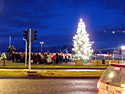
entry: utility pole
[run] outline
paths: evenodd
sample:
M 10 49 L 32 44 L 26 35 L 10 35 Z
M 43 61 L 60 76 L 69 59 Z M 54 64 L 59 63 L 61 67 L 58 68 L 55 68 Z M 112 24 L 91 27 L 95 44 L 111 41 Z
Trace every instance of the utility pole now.
M 31 29 L 29 29 L 29 71 L 31 71 Z

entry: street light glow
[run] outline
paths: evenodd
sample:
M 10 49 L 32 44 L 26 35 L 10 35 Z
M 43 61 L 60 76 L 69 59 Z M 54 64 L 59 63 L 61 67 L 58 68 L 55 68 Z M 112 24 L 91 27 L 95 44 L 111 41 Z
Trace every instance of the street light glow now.
M 82 19 L 80 19 L 80 22 L 82 22 Z
M 45 42 L 40 42 L 41 46 L 41 53 L 42 51 L 42 46 L 44 43 Z
M 116 31 L 112 31 L 113 35 L 115 32 Z
M 44 44 L 44 42 L 40 42 L 40 44 Z
M 121 49 L 124 50 L 125 50 L 125 46 L 121 46 Z

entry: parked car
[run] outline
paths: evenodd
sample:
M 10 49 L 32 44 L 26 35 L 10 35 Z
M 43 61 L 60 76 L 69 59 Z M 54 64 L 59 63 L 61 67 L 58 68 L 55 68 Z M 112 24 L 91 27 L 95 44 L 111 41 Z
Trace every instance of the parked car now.
M 125 63 L 121 64 L 111 64 L 102 75 L 97 83 L 97 86 L 98 94 L 125 94 Z

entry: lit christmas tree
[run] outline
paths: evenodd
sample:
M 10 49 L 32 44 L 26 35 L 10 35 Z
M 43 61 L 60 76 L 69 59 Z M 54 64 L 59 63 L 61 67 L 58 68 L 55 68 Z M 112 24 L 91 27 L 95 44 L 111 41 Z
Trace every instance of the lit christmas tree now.
M 80 21 L 78 24 L 77 32 L 75 33 L 77 33 L 73 38 L 74 46 L 73 44 L 74 48 L 72 49 L 75 53 L 75 56 L 78 60 L 83 59 L 84 60 L 88 60 L 91 55 L 92 55 L 93 51 L 91 47 L 93 43 L 94 42 L 89 42 L 89 38 L 87 37 L 90 35 L 87 34 L 86 27 L 83 21 L 82 20 L 81 18 Z

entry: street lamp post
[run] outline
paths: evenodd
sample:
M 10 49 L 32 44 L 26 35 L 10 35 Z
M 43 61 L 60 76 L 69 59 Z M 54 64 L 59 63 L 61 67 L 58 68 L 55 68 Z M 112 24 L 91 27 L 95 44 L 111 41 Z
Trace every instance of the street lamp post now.
M 41 53 L 42 51 L 42 46 L 44 43 L 45 42 L 40 42 L 41 46 Z
M 27 66 L 27 40 L 23 38 L 23 39 L 25 42 L 25 66 Z

